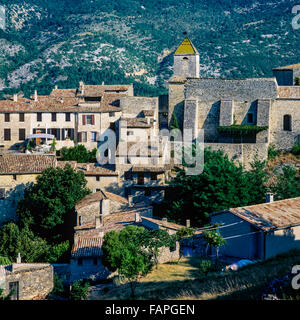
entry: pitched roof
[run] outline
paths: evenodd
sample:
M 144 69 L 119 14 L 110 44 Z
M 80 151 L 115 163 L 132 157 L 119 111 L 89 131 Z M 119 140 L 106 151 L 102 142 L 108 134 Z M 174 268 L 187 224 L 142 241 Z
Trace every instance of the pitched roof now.
M 105 167 L 99 166 L 94 165 L 96 164 L 90 163 L 78 163 L 75 161 L 58 161 L 57 163 L 57 167 L 63 168 L 67 165 L 70 165 L 73 169 L 84 172 L 85 176 L 118 176 L 118 171 L 115 171 Z
M 79 210 L 82 208 L 90 205 L 101 200 L 107 199 L 121 203 L 126 204 L 128 204 L 128 200 L 127 199 L 115 194 L 104 191 L 97 191 L 99 192 L 92 193 L 88 195 L 78 202 L 75 208 L 77 209 L 75 210 Z
M 300 197 L 290 199 L 275 201 L 270 203 L 266 203 L 244 207 L 234 208 L 217 213 L 212 215 L 216 215 L 224 213 L 229 212 L 265 231 L 269 231 L 275 229 L 287 227 L 300 224 Z
M 279 86 L 278 89 L 279 98 L 294 99 L 299 99 L 300 97 L 300 86 Z
M 280 67 L 275 68 L 272 70 L 291 70 L 300 68 L 300 63 L 296 64 Z
M 4 155 L 0 156 L 0 175 L 13 174 L 39 174 L 46 169 L 52 167 L 56 167 L 56 157 L 47 155 L 35 155 L 20 154 L 16 155 Z
M 188 37 L 186 37 L 181 43 L 177 49 L 174 54 L 177 55 L 199 55 L 198 51 L 197 50 Z
M 122 118 L 119 120 L 124 121 L 128 122 L 127 123 L 127 128 L 152 128 L 153 126 L 153 120 L 152 118 L 149 124 L 147 120 L 148 119 L 142 118 Z
M 72 249 L 72 257 L 80 258 L 81 257 L 98 257 L 102 255 L 101 247 L 103 241 L 102 237 L 80 237 L 76 238 L 75 236 L 75 241 L 74 245 Z

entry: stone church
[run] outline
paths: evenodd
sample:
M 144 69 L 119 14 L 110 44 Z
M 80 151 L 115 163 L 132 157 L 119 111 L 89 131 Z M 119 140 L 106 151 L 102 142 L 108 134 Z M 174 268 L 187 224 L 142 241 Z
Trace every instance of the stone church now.
M 174 74 L 168 83 L 169 93 L 169 100 L 168 121 L 170 125 L 175 115 L 182 129 L 192 128 L 194 139 L 202 128 L 204 135 L 205 147 L 210 147 L 214 150 L 222 149 L 232 158 L 241 162 L 247 167 L 256 153 L 261 160 L 267 159 L 268 147 L 271 145 L 278 149 L 288 150 L 292 148 L 294 144 L 300 140 L 300 86 L 295 85 L 295 79 L 300 75 L 300 64 L 273 69 L 273 78 L 222 79 L 200 77 L 200 54 L 192 43 L 189 38 L 185 38 L 174 53 Z

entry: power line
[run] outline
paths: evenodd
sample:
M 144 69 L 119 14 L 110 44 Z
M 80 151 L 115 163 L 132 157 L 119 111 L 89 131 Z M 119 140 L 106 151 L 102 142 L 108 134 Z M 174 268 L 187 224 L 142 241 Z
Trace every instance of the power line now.
M 249 235 L 264 232 L 262 231 L 258 231 L 254 232 L 243 234 L 238 235 L 234 236 L 229 236 L 231 237 L 222 238 L 225 240 L 236 238 L 245 236 Z
M 236 222 L 231 224 L 225 225 L 224 224 L 220 226 L 216 227 L 215 227 L 209 228 L 211 227 L 197 229 L 196 231 L 207 231 L 219 229 L 224 228 L 235 225 L 242 223 L 244 223 L 244 221 L 239 221 L 241 222 Z

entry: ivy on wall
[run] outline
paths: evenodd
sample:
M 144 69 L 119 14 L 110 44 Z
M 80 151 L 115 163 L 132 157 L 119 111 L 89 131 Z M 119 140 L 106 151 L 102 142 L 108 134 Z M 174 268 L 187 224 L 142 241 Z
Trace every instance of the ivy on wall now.
M 226 133 L 232 135 L 243 135 L 256 134 L 262 131 L 264 131 L 268 129 L 268 126 L 247 125 L 246 125 L 233 125 L 229 126 L 220 126 L 218 127 L 218 131 L 221 133 Z

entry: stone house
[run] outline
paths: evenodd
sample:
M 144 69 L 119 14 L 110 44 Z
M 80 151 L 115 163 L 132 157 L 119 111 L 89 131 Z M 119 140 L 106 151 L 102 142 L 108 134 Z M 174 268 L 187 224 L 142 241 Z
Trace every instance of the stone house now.
M 45 156 L 43 155 L 36 155 L 15 154 L 11 155 L 0 155 L 0 225 L 5 221 L 15 218 L 16 211 L 18 200 L 23 197 L 25 188 L 36 181 L 36 179 L 45 169 L 56 166 L 56 157 L 52 155 Z
M 299 140 L 300 129 L 299 125 L 300 115 L 298 111 L 300 106 L 300 91 L 299 86 L 294 86 L 293 78 L 299 75 L 299 65 L 290 66 L 274 69 L 274 78 L 222 79 L 202 78 L 199 71 L 199 53 L 187 37 L 174 53 L 174 74 L 168 83 L 169 93 L 169 104 L 168 117 L 170 126 L 174 114 L 177 118 L 182 129 L 192 129 L 194 139 L 199 135 L 199 130 L 204 130 L 204 142 L 206 147 L 210 147 L 214 150 L 222 149 L 232 158 L 239 161 L 247 167 L 256 153 L 261 160 L 266 160 L 268 147 L 272 145 L 279 149 L 287 150 L 292 148 L 295 142 Z M 232 129 L 233 125 L 241 129 L 238 134 Z M 241 126 L 248 126 L 247 130 L 243 132 Z
M 108 129 L 114 129 L 115 123 L 121 116 L 120 101 L 120 97 L 133 95 L 133 85 L 87 85 L 80 83 L 79 89 L 54 89 L 49 96 L 39 96 L 36 91 L 34 95 L 29 99 L 18 97 L 16 94 L 12 100 L 1 100 L 0 113 L 0 144 L 4 149 L 17 149 L 31 134 L 40 133 L 45 133 L 54 135 L 57 141 L 57 148 L 70 147 L 79 143 L 84 145 L 89 149 L 97 148 L 99 139 L 103 133 Z
M 54 279 L 53 268 L 50 264 L 44 263 L 13 263 L 12 265 L 0 266 L 0 278 L 2 274 L 2 278 L 3 282 L 1 287 L 4 289 L 3 294 L 8 295 L 13 289 L 13 294 L 10 300 L 41 300 L 45 299 L 52 290 L 54 285 Z
M 269 194 L 267 203 L 225 210 L 211 215 L 211 223 L 220 225 L 225 227 L 219 229 L 220 233 L 228 243 L 220 248 L 220 253 L 224 255 L 238 258 L 257 259 L 263 260 L 288 251 L 292 249 L 300 249 L 300 198 L 295 198 L 277 201 L 273 201 L 273 196 Z

